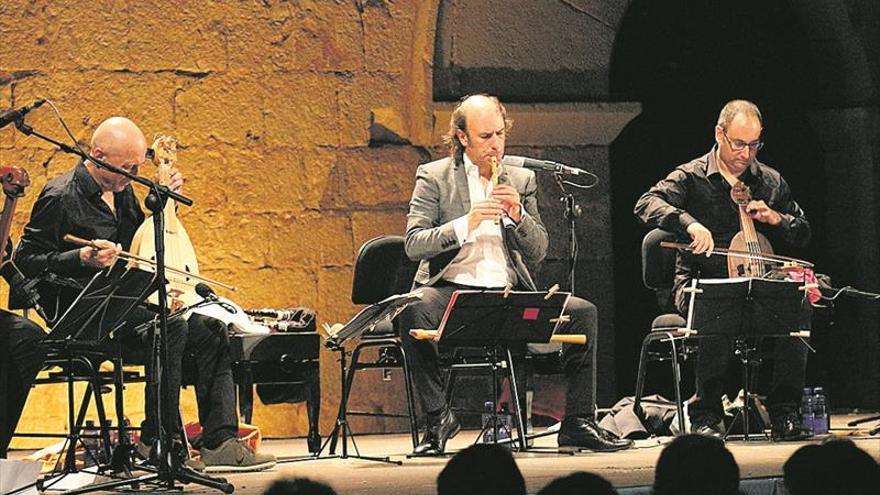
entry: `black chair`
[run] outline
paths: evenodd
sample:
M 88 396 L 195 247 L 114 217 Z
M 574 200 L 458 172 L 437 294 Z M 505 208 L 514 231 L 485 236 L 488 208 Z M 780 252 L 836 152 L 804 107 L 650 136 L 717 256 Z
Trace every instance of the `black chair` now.
M 117 472 L 130 470 L 133 450 L 128 433 L 130 428 L 125 422 L 123 391 L 126 383 L 144 382 L 144 374 L 124 368 L 121 348 L 118 342 L 97 345 L 87 344 L 81 345 L 69 339 L 53 341 L 47 339 L 39 344 L 45 348 L 46 352 L 43 368 L 45 372 L 35 379 L 33 385 L 54 384 L 65 384 L 68 412 L 66 433 L 44 432 L 14 432 L 15 437 L 65 438 L 64 453 L 53 470 L 52 478 L 77 471 L 75 456 L 78 443 L 84 445 L 100 445 L 99 449 L 85 449 L 86 460 L 95 464 L 101 472 L 109 470 Z M 10 309 L 22 309 L 26 319 L 38 300 L 31 282 L 26 281 L 12 262 L 5 262 L 1 271 L 10 286 L 9 303 Z M 118 426 L 111 427 L 103 400 L 103 395 L 112 389 Z M 91 401 L 94 401 L 98 422 L 94 428 L 87 425 L 86 417 Z M 76 382 L 83 382 L 87 385 L 77 407 L 75 389 Z M 115 430 L 118 441 L 112 443 L 111 434 Z M 101 365 L 107 361 L 111 369 L 102 369 Z M 44 318 L 51 327 L 55 322 Z M 53 483 L 44 481 L 44 486 L 49 487 Z
M 386 320 L 370 332 L 362 336 L 360 341 L 353 351 L 346 378 L 346 396 L 341 399 L 345 402 L 346 416 L 356 416 L 405 418 L 409 419 L 413 449 L 418 445 L 418 428 L 416 420 L 413 386 L 403 347 L 392 322 Z M 392 295 L 409 292 L 417 269 L 417 264 L 407 257 L 404 250 L 404 238 L 400 236 L 387 235 L 370 239 L 362 245 L 357 255 L 355 263 L 351 299 L 354 304 L 374 304 Z M 348 410 L 347 405 L 355 377 L 360 370 L 389 370 L 395 368 L 402 369 L 406 394 L 407 414 L 398 414 Z M 376 349 L 377 355 L 375 359 L 362 361 L 362 353 L 368 349 Z
M 643 401 L 644 389 L 648 362 L 667 361 L 671 362 L 671 369 L 679 432 L 685 434 L 685 422 L 683 402 L 681 394 L 681 381 L 680 362 L 696 352 L 696 347 L 690 341 L 694 336 L 686 330 L 687 322 L 681 315 L 675 312 L 672 295 L 676 254 L 675 250 L 663 248 L 659 244 L 664 241 L 676 242 L 677 234 L 659 229 L 653 229 L 642 240 L 642 268 L 643 282 L 646 287 L 655 291 L 659 307 L 665 312 L 653 320 L 651 330 L 642 342 L 634 401 L 634 410 L 641 418 L 644 414 L 641 405 Z M 655 344 L 668 344 L 668 351 L 654 351 Z

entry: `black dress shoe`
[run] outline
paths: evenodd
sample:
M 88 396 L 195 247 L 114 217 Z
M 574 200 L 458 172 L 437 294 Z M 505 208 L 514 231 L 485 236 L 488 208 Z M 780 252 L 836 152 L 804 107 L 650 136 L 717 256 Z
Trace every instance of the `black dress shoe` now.
M 444 454 L 446 442 L 458 434 L 460 430 L 460 425 L 452 410 L 448 408 L 435 419 L 429 419 L 429 424 L 422 440 L 413 452 L 413 456 L 423 456 L 440 455 Z
M 793 413 L 774 418 L 771 422 L 771 439 L 774 441 L 797 441 L 809 439 L 813 436 L 812 432 L 806 429 L 801 427 L 798 415 Z
M 722 420 L 716 420 L 713 418 L 707 418 L 706 420 L 698 419 L 693 421 L 691 427 L 691 433 L 718 438 L 722 438 L 724 434 Z
M 632 447 L 634 441 L 627 439 L 621 439 L 599 427 L 593 420 L 579 417 L 566 417 L 563 421 L 557 438 L 559 447 L 573 447 L 581 449 L 587 449 L 598 452 L 606 452 L 622 450 Z
M 317 431 L 313 431 L 308 434 L 307 441 L 307 445 L 309 453 L 316 454 L 320 452 L 321 446 L 321 437 Z

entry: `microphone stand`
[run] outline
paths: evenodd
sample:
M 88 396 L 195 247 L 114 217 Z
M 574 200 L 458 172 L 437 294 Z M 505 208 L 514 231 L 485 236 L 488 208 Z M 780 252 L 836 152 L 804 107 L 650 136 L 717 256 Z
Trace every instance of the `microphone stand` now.
M 162 425 L 162 391 L 167 385 L 164 375 L 167 362 L 167 344 L 168 322 L 167 291 L 165 276 L 164 206 L 170 198 L 189 207 L 194 201 L 165 186 L 90 156 L 78 148 L 71 146 L 39 133 L 25 123 L 23 118 L 16 120 L 16 128 L 25 135 L 34 136 L 56 146 L 63 152 L 78 156 L 83 160 L 87 160 L 102 168 L 149 188 L 150 192 L 145 199 L 145 205 L 153 214 L 153 219 L 156 256 L 156 273 L 159 279 L 158 288 L 158 325 L 153 325 L 151 358 L 153 365 L 152 379 L 147 381 L 156 401 L 154 422 L 157 435 L 154 445 L 158 466 L 156 470 L 144 476 L 111 481 L 68 491 L 67 495 L 87 493 L 143 483 L 155 483 L 168 490 L 181 490 L 174 482 L 195 483 L 227 493 L 234 492 L 234 486 L 222 478 L 214 478 L 194 471 L 186 467 L 172 449 L 169 425 Z
M 563 195 L 560 199 L 565 205 L 564 213 L 564 217 L 567 222 L 568 236 L 568 278 L 569 284 L 568 291 L 573 294 L 575 293 L 575 271 L 578 252 L 578 244 L 576 234 L 576 219 L 580 217 L 582 213 L 582 207 L 577 204 L 573 194 L 565 188 L 564 181 L 561 173 L 554 173 L 554 178 L 560 189 Z

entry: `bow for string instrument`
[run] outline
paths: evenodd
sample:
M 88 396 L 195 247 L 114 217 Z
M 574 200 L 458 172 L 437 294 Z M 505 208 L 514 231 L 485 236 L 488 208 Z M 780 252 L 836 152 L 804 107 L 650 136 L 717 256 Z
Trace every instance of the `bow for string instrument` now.
M 202 278 L 193 277 L 199 275 L 199 268 L 196 254 L 189 236 L 176 214 L 176 202 L 169 199 L 164 208 L 164 240 L 166 265 L 175 268 L 166 275 L 168 283 L 169 308 L 173 311 L 194 304 L 202 299 L 195 291 L 195 284 Z M 177 159 L 177 141 L 174 137 L 161 135 L 153 141 L 153 161 L 158 167 L 159 184 L 169 185 L 173 166 Z M 156 261 L 156 251 L 153 222 L 154 218 L 148 217 L 134 235 L 130 250 L 131 254 L 139 258 Z M 150 301 L 155 303 L 157 296 L 152 295 Z
M 728 277 L 762 277 L 771 271 L 778 270 L 785 271 L 814 267 L 812 263 L 796 258 L 775 254 L 769 241 L 763 234 L 757 232 L 753 221 L 746 208 L 752 199 L 750 188 L 741 181 L 737 181 L 732 187 L 730 194 L 732 199 L 738 208 L 741 230 L 734 235 L 728 249 L 720 248 L 714 248 L 710 254 L 728 256 Z M 664 241 L 659 244 L 664 248 L 678 249 L 690 252 L 694 251 L 688 244 Z
M 741 229 L 732 239 L 728 249 L 716 248 L 710 254 L 728 256 L 728 277 L 753 277 L 762 278 L 772 273 L 783 273 L 786 280 L 803 281 L 811 302 L 816 303 L 821 295 L 818 289 L 818 282 L 812 269 L 814 264 L 800 259 L 775 254 L 768 239 L 756 230 L 753 220 L 747 210 L 747 206 L 752 199 L 750 187 L 738 180 L 731 188 L 731 199 L 737 204 Z M 694 250 L 687 244 L 662 241 L 659 246 L 692 252 Z

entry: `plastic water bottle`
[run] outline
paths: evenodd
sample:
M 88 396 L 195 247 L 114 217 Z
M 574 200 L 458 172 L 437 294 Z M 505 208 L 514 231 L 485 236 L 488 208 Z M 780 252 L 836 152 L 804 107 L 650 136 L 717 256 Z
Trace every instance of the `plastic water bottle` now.
M 485 443 L 493 443 L 495 438 L 494 431 L 495 428 L 492 428 L 493 416 L 495 408 L 495 404 L 494 401 L 486 401 L 484 404 L 484 411 L 481 417 L 483 436 L 482 441 Z
M 99 432 L 96 427 L 94 421 L 87 419 L 81 431 L 81 443 L 84 449 L 84 463 L 85 467 L 95 466 L 100 461 L 99 455 L 101 448 L 101 442 L 97 436 Z
M 809 387 L 804 387 L 801 406 L 802 428 L 813 432 L 815 431 L 814 402 L 813 390 Z
M 500 414 L 498 415 L 497 436 L 498 442 L 506 442 L 501 444 L 511 449 L 512 445 L 510 441 L 511 435 L 511 416 L 507 408 L 507 404 L 502 404 Z
M 823 387 L 816 387 L 813 391 L 813 416 L 814 426 L 813 430 L 815 435 L 827 434 L 829 430 L 829 415 L 827 414 L 826 399 Z

